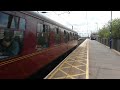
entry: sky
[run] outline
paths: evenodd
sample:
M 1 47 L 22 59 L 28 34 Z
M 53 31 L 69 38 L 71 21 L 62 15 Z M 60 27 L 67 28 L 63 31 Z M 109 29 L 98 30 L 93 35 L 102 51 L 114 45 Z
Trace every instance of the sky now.
M 34 11 L 45 16 L 65 26 L 72 29 L 73 26 L 73 30 L 77 31 L 79 35 L 83 37 L 90 36 L 91 33 L 96 32 L 101 28 L 103 27 L 103 25 L 107 24 L 109 20 L 110 22 L 111 18 L 111 11 Z M 120 18 L 120 11 L 112 11 L 112 19 L 119 18 Z M 41 13 L 43 12 L 48 12 L 46 13 Z

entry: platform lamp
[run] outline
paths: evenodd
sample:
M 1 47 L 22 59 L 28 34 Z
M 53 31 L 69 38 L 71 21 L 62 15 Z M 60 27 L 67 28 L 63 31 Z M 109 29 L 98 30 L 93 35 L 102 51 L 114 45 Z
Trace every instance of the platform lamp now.
M 111 12 L 111 20 L 110 27 L 111 25 L 110 32 L 110 41 L 109 39 L 110 45 L 110 50 L 112 46 L 112 10 Z
M 40 13 L 48 13 L 44 11 L 42 12 Z
M 43 12 L 40 12 L 41 13 L 49 13 L 45 11 L 41 11 Z M 39 14 L 39 11 L 37 11 L 38 12 Z

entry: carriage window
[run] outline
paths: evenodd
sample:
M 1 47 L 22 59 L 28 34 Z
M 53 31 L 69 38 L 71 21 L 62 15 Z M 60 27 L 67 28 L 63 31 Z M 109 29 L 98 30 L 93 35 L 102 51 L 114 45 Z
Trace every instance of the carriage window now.
M 66 35 L 66 31 L 64 29 L 64 35 Z
M 20 29 L 25 30 L 25 19 L 21 18 L 20 17 L 19 28 Z
M 49 32 L 50 26 L 49 25 L 45 25 L 45 32 Z
M 72 35 L 72 40 L 74 40 L 74 32 Z
M 56 29 L 55 33 L 56 31 L 55 40 L 56 44 L 59 44 L 60 42 L 60 32 L 59 34 L 60 30 L 59 28 L 54 28 Z
M 23 39 L 23 33 L 25 32 L 19 31 L 14 31 L 14 37 L 20 37 L 18 38 Z
M 70 33 L 69 37 L 70 35 L 69 39 L 71 42 L 72 38 L 72 33 L 70 31 Z
M 17 17 L 12 15 L 8 15 L 0 12 L 0 27 L 4 27 L 11 28 L 18 29 L 18 25 L 19 27 L 19 29 L 21 29 L 25 30 L 25 19 Z M 20 18 L 20 22 L 19 20 Z M 19 21 L 19 22 L 18 23 L 18 21 Z
M 49 26 L 47 25 L 45 25 L 38 23 L 37 28 L 37 50 L 39 50 L 40 48 L 40 50 L 44 48 L 47 48 L 49 45 L 49 40 L 48 42 L 49 38 Z
M 73 40 L 75 40 L 75 34 L 73 32 Z
M 59 30 L 60 29 L 56 28 L 56 33 L 59 34 Z
M 75 40 L 79 39 L 77 38 L 77 34 L 75 34 Z
M 19 47 L 19 53 L 21 53 L 23 47 L 23 43 L 24 33 L 23 31 L 14 31 L 14 39 L 17 43 L 18 41 Z
M 0 29 L 0 39 L 3 39 L 4 37 L 4 29 Z
M 11 28 L 16 28 L 17 30 L 18 26 L 18 17 L 12 16 L 8 17 L 10 18 L 11 21 L 12 19 L 11 24 Z
M 47 26 L 43 25 L 43 32 L 46 32 L 46 28 L 45 27 Z
M 37 32 L 42 32 L 43 30 L 43 24 L 38 23 L 37 26 Z
M 7 27 L 9 15 L 5 14 L 0 12 L 0 27 Z
M 17 55 L 20 54 L 21 50 L 21 45 L 22 47 L 21 40 L 23 41 L 23 33 L 21 32 L 17 32 L 13 30 L 5 29 L 7 30 L 3 30 L 1 31 L 0 29 L 0 33 L 3 33 L 3 37 L 0 41 L 0 60 L 3 59 L 7 58 L 8 57 L 12 57 Z
M 71 34 L 67 33 L 67 38 L 68 42 L 70 39 L 70 35 Z
M 65 29 L 64 32 L 64 42 L 67 42 L 67 35 Z
M 0 27 L 6 27 L 4 28 L 0 28 L 0 40 L 1 38 L 0 43 L 0 60 L 3 59 L 7 58 L 8 57 L 12 57 L 20 54 L 22 49 L 23 44 L 24 32 L 25 31 L 17 30 L 18 28 L 19 26 L 19 28 L 24 30 L 25 28 L 25 19 L 22 19 L 22 18 L 11 15 L 8 15 L 0 12 Z M 10 29 L 11 28 L 13 29 Z

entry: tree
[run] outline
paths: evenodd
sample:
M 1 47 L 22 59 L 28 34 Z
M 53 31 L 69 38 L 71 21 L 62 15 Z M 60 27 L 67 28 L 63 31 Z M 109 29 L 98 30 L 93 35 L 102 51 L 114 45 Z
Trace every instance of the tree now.
M 120 40 L 120 19 L 116 18 L 117 19 L 112 20 L 112 38 L 117 38 L 118 39 L 119 38 Z M 100 37 L 105 38 L 109 38 L 110 36 L 111 22 L 110 20 L 106 25 L 104 25 L 102 29 L 100 29 L 98 33 Z

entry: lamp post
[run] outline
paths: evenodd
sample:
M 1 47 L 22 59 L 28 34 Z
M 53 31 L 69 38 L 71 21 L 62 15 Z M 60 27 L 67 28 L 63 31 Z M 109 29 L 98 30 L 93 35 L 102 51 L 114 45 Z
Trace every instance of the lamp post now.
M 98 23 L 96 21 L 96 23 L 97 28 L 96 26 L 97 30 L 98 32 Z
M 111 20 L 110 27 L 111 25 L 110 32 L 110 50 L 112 46 L 112 34 L 111 36 L 112 32 L 112 10 L 111 12 Z

